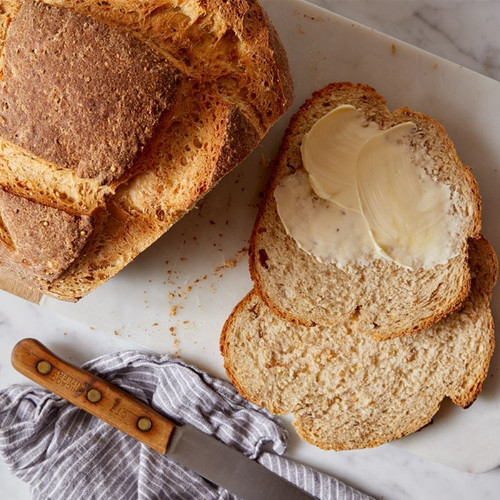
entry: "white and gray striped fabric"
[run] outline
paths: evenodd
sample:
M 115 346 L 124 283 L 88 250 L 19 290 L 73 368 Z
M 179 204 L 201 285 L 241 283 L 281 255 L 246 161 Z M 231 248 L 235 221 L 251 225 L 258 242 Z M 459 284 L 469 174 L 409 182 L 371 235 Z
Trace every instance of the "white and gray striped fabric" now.
M 232 495 L 172 461 L 45 390 L 24 385 L 14 385 L 0 391 L 0 453 L 14 474 L 30 484 L 35 499 L 91 500 L 164 499 L 190 500 L 235 499 Z M 216 379 L 176 358 L 132 351 L 99 357 L 85 364 L 83 368 L 114 383 L 180 424 L 189 423 L 225 442 L 321 499 L 364 500 L 369 498 L 334 478 L 280 456 L 286 451 L 287 432 L 277 419 L 264 410 L 251 404 L 241 397 L 229 383 Z M 265 443 L 271 444 L 274 453 L 262 450 Z

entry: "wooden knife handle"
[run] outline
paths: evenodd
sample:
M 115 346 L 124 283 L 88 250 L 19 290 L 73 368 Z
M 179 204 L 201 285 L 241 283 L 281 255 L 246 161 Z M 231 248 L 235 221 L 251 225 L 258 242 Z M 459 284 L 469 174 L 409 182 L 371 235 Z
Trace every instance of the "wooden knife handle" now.
M 112 384 L 62 360 L 35 339 L 22 339 L 14 348 L 12 354 L 12 363 L 15 369 L 32 380 L 77 406 L 161 453 L 165 453 L 171 436 L 175 428 L 175 424 L 151 408 Z

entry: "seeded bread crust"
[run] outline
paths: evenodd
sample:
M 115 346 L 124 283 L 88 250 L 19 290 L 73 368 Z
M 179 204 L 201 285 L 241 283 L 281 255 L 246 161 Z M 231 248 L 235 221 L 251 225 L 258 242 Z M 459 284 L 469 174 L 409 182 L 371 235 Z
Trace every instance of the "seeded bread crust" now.
M 467 261 L 467 239 L 479 237 L 481 220 L 480 198 L 477 185 L 470 169 L 460 162 L 452 142 L 441 125 L 426 115 L 403 108 L 391 113 L 385 105 L 385 99 L 369 86 L 342 82 L 332 84 L 314 94 L 292 118 L 284 138 L 276 165 L 258 214 L 250 244 L 250 271 L 257 293 L 274 312 L 288 321 L 307 326 L 317 324 L 333 326 L 349 320 L 353 329 L 379 340 L 385 340 L 414 333 L 428 327 L 458 307 L 469 294 L 470 278 Z M 342 269 L 330 263 L 323 263 L 299 248 L 294 240 L 286 232 L 277 212 L 273 191 L 282 178 L 303 169 L 300 151 L 301 139 L 317 120 L 340 104 L 351 104 L 364 112 L 367 120 L 376 122 L 382 130 L 405 121 L 413 121 L 418 127 L 414 146 L 426 150 L 440 167 L 431 173 L 439 182 L 447 183 L 456 200 L 453 207 L 461 223 L 460 252 L 446 264 L 430 269 L 409 270 L 383 259 L 375 259 L 367 266 L 349 265 Z
M 355 332 L 349 323 L 328 327 L 317 326 L 308 328 L 287 322 L 273 313 L 253 290 L 237 305 L 225 324 L 219 341 L 226 371 L 233 384 L 244 397 L 276 414 L 294 413 L 294 427 L 302 438 L 321 448 L 340 450 L 374 447 L 416 431 L 430 422 L 445 396 L 464 409 L 470 406 L 478 396 L 486 379 L 495 341 L 494 326 L 489 304 L 493 287 L 497 279 L 497 258 L 492 248 L 484 239 L 470 240 L 471 294 L 459 309 L 417 335 L 379 342 Z
M 41 3 L 26 2 L 25 9 L 62 12 L 70 19 L 71 33 L 93 29 L 111 34 L 120 46 L 103 57 L 134 52 L 127 62 L 141 69 L 158 60 L 148 91 L 151 98 L 153 114 L 134 116 L 135 107 L 127 108 L 112 135 L 124 137 L 132 142 L 125 157 L 99 171 L 99 159 L 92 155 L 80 157 L 75 168 L 64 168 L 64 154 L 52 156 L 42 149 L 37 149 L 31 137 L 27 142 L 13 143 L 11 133 L 0 134 L 0 190 L 20 198 L 19 204 L 31 201 L 34 215 L 48 207 L 60 210 L 61 221 L 68 214 L 80 221 L 91 220 L 92 230 L 78 256 L 70 251 L 56 262 L 57 273 L 40 265 L 37 274 L 26 268 L 22 246 L 15 245 L 0 211 L 0 265 L 23 279 L 31 287 L 65 300 L 77 300 L 114 275 L 167 230 L 221 179 L 252 151 L 268 130 L 293 102 L 293 86 L 284 48 L 265 13 L 256 1 L 227 2 L 218 0 L 203 2 L 112 0 L 105 2 L 73 0 L 49 0 Z M 5 40 L 23 2 L 19 0 L 2 0 L 0 4 L 0 70 L 7 77 Z M 54 241 L 52 255 L 70 235 L 55 231 L 55 225 L 43 226 L 46 242 Z M 89 152 L 100 146 L 97 137 L 103 137 L 98 123 L 90 136 Z M 110 149 L 123 152 L 122 145 L 108 137 Z M 132 77 L 131 92 L 147 82 Z M 36 248 L 37 243 L 28 237 L 24 246 Z M 66 75 L 55 75 L 56 84 L 64 83 Z M 24 110 L 35 121 L 38 115 L 32 110 Z M 21 30 L 28 41 L 35 38 Z M 64 119 L 79 120 L 78 114 Z M 52 133 L 44 137 L 49 144 Z M 127 49 L 118 43 L 122 38 Z M 132 134 L 126 131 L 132 124 Z

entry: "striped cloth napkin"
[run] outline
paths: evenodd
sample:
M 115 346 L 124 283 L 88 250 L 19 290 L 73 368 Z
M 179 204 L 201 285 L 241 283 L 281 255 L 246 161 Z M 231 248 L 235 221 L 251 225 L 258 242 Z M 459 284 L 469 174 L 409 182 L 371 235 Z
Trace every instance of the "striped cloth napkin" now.
M 0 391 L 0 453 L 15 475 L 30 484 L 34 499 L 92 500 L 163 499 L 195 500 L 236 499 L 231 494 L 79 409 L 46 390 L 23 385 L 14 385 Z M 229 383 L 216 379 L 176 358 L 132 351 L 100 357 L 83 365 L 85 369 L 113 383 L 147 403 L 179 424 L 189 423 L 229 444 L 320 499 L 365 500 L 369 498 L 334 478 L 283 457 L 287 443 L 287 433 L 278 420 L 265 410 L 251 404 L 241 397 Z M 263 450 L 265 443 L 271 444 L 274 453 Z

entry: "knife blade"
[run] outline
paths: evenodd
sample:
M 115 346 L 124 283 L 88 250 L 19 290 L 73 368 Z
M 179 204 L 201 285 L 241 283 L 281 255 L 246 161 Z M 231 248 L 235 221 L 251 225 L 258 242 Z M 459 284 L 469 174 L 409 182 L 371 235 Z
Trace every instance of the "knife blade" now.
M 90 373 L 63 360 L 35 339 L 27 338 L 17 343 L 12 352 L 12 363 L 15 369 L 35 382 L 96 417 L 101 419 L 121 431 L 197 473 L 206 479 L 226 489 L 244 500 L 261 500 L 265 498 L 295 500 L 302 500 L 314 498 L 301 489 L 226 444 L 188 424 L 179 426 L 147 405 L 116 386 Z

